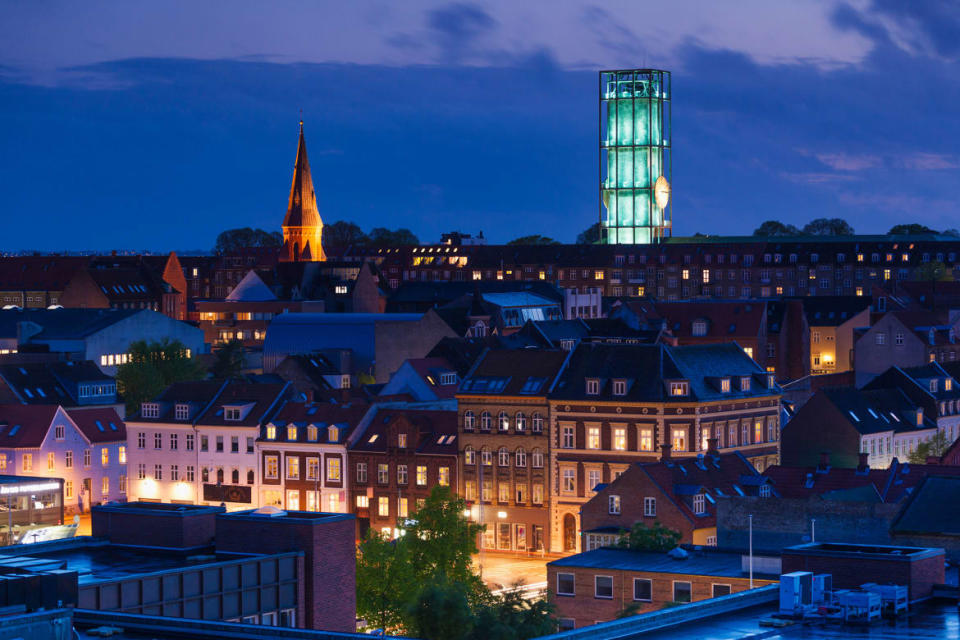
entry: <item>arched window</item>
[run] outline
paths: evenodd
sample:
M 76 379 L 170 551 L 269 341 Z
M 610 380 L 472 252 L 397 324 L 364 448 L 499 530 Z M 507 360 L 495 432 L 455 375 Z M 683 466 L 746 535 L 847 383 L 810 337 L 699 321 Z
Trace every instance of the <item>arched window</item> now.
M 510 466 L 510 453 L 506 447 L 501 447 L 498 452 L 498 465 L 502 467 L 506 467 Z
M 544 457 L 542 452 L 538 447 L 532 450 L 531 458 L 532 457 L 531 463 L 533 468 L 543 468 L 544 464 Z
M 485 446 L 481 450 L 481 463 L 485 466 L 492 466 L 492 451 Z
M 535 412 L 532 416 L 532 431 L 535 433 L 541 433 L 543 430 L 543 417 L 539 412 Z
M 516 431 L 521 432 L 526 431 L 526 425 L 527 419 L 525 415 L 521 412 L 517 412 L 516 417 L 515 427 Z
M 218 484 L 222 484 L 224 480 L 224 472 L 223 468 L 218 468 L 216 474 L 217 482 Z
M 475 415 L 473 411 L 468 410 L 463 413 L 463 426 L 464 430 L 472 431 L 475 426 Z
M 491 414 L 487 411 L 483 411 L 481 414 L 480 430 L 489 431 L 491 428 Z
M 522 447 L 520 447 L 516 450 L 515 455 L 516 460 L 515 465 L 516 467 L 521 468 L 526 467 L 526 450 Z
M 238 469 L 232 469 L 231 481 L 233 485 L 239 484 L 240 480 L 240 473 Z
M 464 450 L 465 462 L 466 465 L 475 465 L 475 451 L 473 447 L 469 445 L 467 445 Z
M 251 485 L 255 483 L 255 473 L 253 469 L 249 469 L 247 473 L 247 484 Z
M 498 431 L 509 431 L 509 416 L 505 411 L 501 411 L 498 415 Z
M 203 467 L 202 470 L 201 474 L 202 478 L 202 482 L 207 483 L 209 482 L 209 470 L 207 467 Z

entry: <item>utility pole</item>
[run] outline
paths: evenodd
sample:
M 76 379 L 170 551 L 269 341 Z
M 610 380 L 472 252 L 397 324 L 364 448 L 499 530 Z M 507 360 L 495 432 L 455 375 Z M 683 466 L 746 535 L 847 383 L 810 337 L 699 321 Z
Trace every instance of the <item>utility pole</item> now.
M 750 589 L 754 589 L 753 570 L 753 530 L 752 526 L 753 514 L 748 515 L 749 529 L 749 583 Z

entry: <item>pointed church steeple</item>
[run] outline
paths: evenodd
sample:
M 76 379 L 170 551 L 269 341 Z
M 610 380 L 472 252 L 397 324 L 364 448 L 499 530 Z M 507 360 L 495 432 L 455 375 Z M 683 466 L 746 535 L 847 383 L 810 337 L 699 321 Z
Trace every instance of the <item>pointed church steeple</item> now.
M 292 183 L 289 196 L 287 212 L 283 222 L 284 252 L 280 258 L 284 261 L 325 261 L 321 243 L 323 223 L 319 213 L 307 154 L 302 121 L 300 121 L 299 138 Z

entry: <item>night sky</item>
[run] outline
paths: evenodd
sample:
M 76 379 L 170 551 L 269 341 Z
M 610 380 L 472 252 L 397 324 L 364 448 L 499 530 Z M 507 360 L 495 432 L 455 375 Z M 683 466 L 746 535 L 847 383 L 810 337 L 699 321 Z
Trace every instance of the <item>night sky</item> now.
M 502 1 L 474 4 L 405 0 L 401 2 L 0 2 L 0 250 L 209 249 L 222 229 L 248 225 L 278 230 L 285 212 L 301 108 L 321 215 L 325 221 L 350 220 L 365 228 L 406 226 L 428 242 L 447 230 L 482 231 L 493 243 L 536 232 L 569 242 L 597 218 L 597 69 L 651 66 L 673 71 L 673 173 L 675 234 L 748 234 L 765 218 L 802 225 L 813 217 L 845 217 L 859 233 L 880 233 L 899 222 L 921 222 L 935 228 L 960 227 L 960 4 L 953 0 L 654 2 Z

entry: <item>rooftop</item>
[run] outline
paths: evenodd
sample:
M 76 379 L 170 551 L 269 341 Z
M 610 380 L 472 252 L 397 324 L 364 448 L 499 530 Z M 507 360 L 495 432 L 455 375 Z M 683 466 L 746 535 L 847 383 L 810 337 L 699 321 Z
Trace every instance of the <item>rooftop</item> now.
M 549 566 L 624 570 L 629 571 L 665 573 L 725 577 L 739 577 L 744 576 L 742 560 L 744 553 L 740 551 L 706 550 L 694 550 L 688 552 L 688 558 L 676 559 L 667 553 L 634 551 L 614 548 L 601 548 L 552 561 Z

